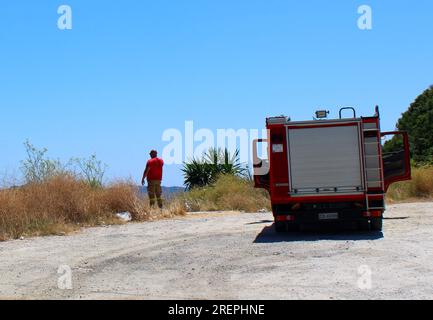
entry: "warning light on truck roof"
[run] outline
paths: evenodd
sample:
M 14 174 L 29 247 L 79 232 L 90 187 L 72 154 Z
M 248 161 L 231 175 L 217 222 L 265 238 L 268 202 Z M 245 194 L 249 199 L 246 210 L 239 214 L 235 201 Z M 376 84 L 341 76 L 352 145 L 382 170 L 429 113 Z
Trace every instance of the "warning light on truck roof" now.
M 319 110 L 314 114 L 316 114 L 316 118 L 319 119 L 327 118 L 327 117 L 329 113 L 329 111 L 325 110 Z

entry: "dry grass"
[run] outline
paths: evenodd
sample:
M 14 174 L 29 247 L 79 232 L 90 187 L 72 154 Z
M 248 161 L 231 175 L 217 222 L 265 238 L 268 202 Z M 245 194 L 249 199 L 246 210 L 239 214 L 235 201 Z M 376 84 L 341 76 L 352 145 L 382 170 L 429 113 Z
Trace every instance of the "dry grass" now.
M 136 186 L 129 182 L 116 182 L 104 188 L 93 188 L 83 181 L 71 175 L 61 175 L 39 184 L 31 184 L 17 188 L 0 190 L 0 241 L 14 238 L 43 235 L 65 234 L 83 227 L 123 223 L 114 214 L 127 211 L 131 213 L 134 221 L 144 221 L 185 215 L 187 206 L 190 211 L 215 211 L 230 210 L 256 212 L 262 209 L 270 210 L 269 196 L 264 190 L 254 189 L 251 182 L 232 176 L 221 176 L 213 186 L 195 189 L 172 199 L 163 210 L 151 209 L 146 198 L 139 195 Z M 412 180 L 395 184 L 390 187 L 387 196 L 388 202 L 397 202 L 417 200 L 433 200 L 433 167 L 413 168 Z
M 185 214 L 185 209 L 178 200 L 168 204 L 165 210 L 151 210 L 146 199 L 139 195 L 136 187 L 127 182 L 116 182 L 105 188 L 92 188 L 86 183 L 70 175 L 60 175 L 40 184 L 31 184 L 19 188 L 0 190 L 0 240 L 4 240 L 28 236 L 62 234 L 70 232 L 84 226 L 92 226 L 123 223 L 115 215 L 115 213 L 129 211 L 135 221 L 139 221 L 170 217 Z
M 427 200 L 433 200 L 433 167 L 424 167 L 422 168 L 413 168 L 412 173 L 412 180 L 403 182 L 396 183 L 390 186 L 387 195 L 387 200 L 390 202 L 395 202 Z
M 226 175 L 228 176 L 221 176 L 213 186 L 194 189 L 184 194 L 184 198 L 187 205 L 191 211 L 209 211 L 232 210 L 236 210 L 250 212 L 256 212 L 262 209 L 270 210 L 270 201 L 267 192 L 263 190 L 254 188 L 251 182 L 245 180 L 237 177 Z

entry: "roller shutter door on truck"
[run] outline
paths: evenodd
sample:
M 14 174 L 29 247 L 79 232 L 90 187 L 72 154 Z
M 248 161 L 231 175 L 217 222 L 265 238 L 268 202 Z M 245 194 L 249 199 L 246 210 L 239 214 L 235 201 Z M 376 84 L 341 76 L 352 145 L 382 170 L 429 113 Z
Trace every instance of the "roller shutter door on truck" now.
M 363 177 L 360 146 L 360 132 L 358 124 L 342 126 L 297 128 L 287 128 L 289 151 L 288 155 L 289 165 L 290 192 L 293 196 L 300 195 L 349 194 L 362 193 L 363 187 Z

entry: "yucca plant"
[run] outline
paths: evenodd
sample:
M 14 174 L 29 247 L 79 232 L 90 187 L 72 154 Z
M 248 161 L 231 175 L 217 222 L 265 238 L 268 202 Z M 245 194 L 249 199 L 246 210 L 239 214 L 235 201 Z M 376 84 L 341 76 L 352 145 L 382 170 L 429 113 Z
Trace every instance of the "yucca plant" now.
M 182 170 L 184 174 L 184 183 L 187 189 L 191 189 L 197 187 L 202 187 L 214 183 L 219 175 L 231 175 L 244 177 L 248 177 L 248 167 L 242 164 L 239 157 L 239 150 L 236 150 L 232 156 L 227 149 L 222 150 L 221 148 L 210 148 L 207 152 L 205 152 L 199 160 L 194 158 L 190 161 L 184 163 Z

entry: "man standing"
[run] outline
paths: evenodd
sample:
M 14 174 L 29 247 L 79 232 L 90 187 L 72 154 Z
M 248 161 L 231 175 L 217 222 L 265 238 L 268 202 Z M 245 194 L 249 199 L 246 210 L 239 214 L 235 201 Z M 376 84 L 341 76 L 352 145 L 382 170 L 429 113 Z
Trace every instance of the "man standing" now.
M 159 208 L 163 208 L 162 193 L 161 184 L 163 172 L 164 161 L 156 156 L 159 155 L 155 149 L 150 152 L 151 159 L 147 163 L 142 179 L 142 185 L 144 186 L 146 177 L 148 181 L 148 193 L 151 207 L 155 206 L 155 196 L 157 201 Z

